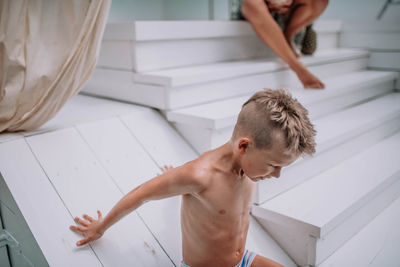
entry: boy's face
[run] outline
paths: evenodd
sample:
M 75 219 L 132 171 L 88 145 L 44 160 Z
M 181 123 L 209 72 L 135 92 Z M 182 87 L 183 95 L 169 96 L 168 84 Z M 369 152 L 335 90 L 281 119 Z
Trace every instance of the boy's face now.
M 241 156 L 240 164 L 243 171 L 251 180 L 255 182 L 258 181 L 273 177 L 279 178 L 281 169 L 284 167 L 289 165 L 295 161 L 299 156 L 285 152 L 285 147 L 283 143 L 276 140 L 273 145 L 270 149 L 258 149 L 254 147 L 249 139 L 250 144 L 246 144 L 245 138 L 242 145 L 239 140 L 239 153 Z

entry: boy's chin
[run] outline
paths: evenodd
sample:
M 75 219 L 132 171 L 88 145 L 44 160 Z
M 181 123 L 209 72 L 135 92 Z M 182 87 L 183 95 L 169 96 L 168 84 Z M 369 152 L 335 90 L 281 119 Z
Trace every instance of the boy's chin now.
M 249 178 L 253 181 L 256 182 L 271 178 L 270 176 L 266 177 L 258 176 L 259 177 L 255 177 Z

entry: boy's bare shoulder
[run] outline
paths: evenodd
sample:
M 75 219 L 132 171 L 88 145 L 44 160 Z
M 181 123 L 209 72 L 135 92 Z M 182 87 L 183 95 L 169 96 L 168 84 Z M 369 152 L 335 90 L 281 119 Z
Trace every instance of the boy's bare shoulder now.
M 182 166 L 182 171 L 186 177 L 192 181 L 192 182 L 196 183 L 201 186 L 205 189 L 209 186 L 212 174 L 212 167 L 209 163 L 208 159 L 207 154 L 203 154 L 198 158 L 187 163 Z

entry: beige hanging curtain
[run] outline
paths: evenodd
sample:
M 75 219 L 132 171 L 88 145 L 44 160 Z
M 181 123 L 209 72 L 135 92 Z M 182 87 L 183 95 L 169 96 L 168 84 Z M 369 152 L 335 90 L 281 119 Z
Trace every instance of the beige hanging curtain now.
M 0 132 L 7 131 L 32 130 L 38 128 L 54 116 L 70 98 L 77 94 L 93 72 L 99 52 L 101 40 L 110 6 L 112 0 L 0 0 Z

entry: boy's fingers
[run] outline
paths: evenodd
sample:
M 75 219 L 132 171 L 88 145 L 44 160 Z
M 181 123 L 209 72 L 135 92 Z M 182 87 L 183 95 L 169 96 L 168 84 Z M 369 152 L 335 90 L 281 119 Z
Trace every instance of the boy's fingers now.
M 102 214 L 99 209 L 98 211 L 97 209 L 98 218 L 99 220 L 102 219 Z
M 86 238 L 85 238 L 77 242 L 77 246 L 82 246 L 86 244 L 90 241 L 90 238 L 88 237 Z
M 78 217 L 77 217 L 73 220 L 76 220 L 74 221 L 84 226 L 88 226 L 88 223 L 87 222 L 82 220 Z
M 70 229 L 75 231 L 77 232 L 84 233 L 86 230 L 87 229 L 81 226 L 72 226 L 74 225 L 70 226 Z
M 82 217 L 89 221 L 89 222 L 93 222 L 94 220 L 94 219 L 86 214 L 85 213 Z

